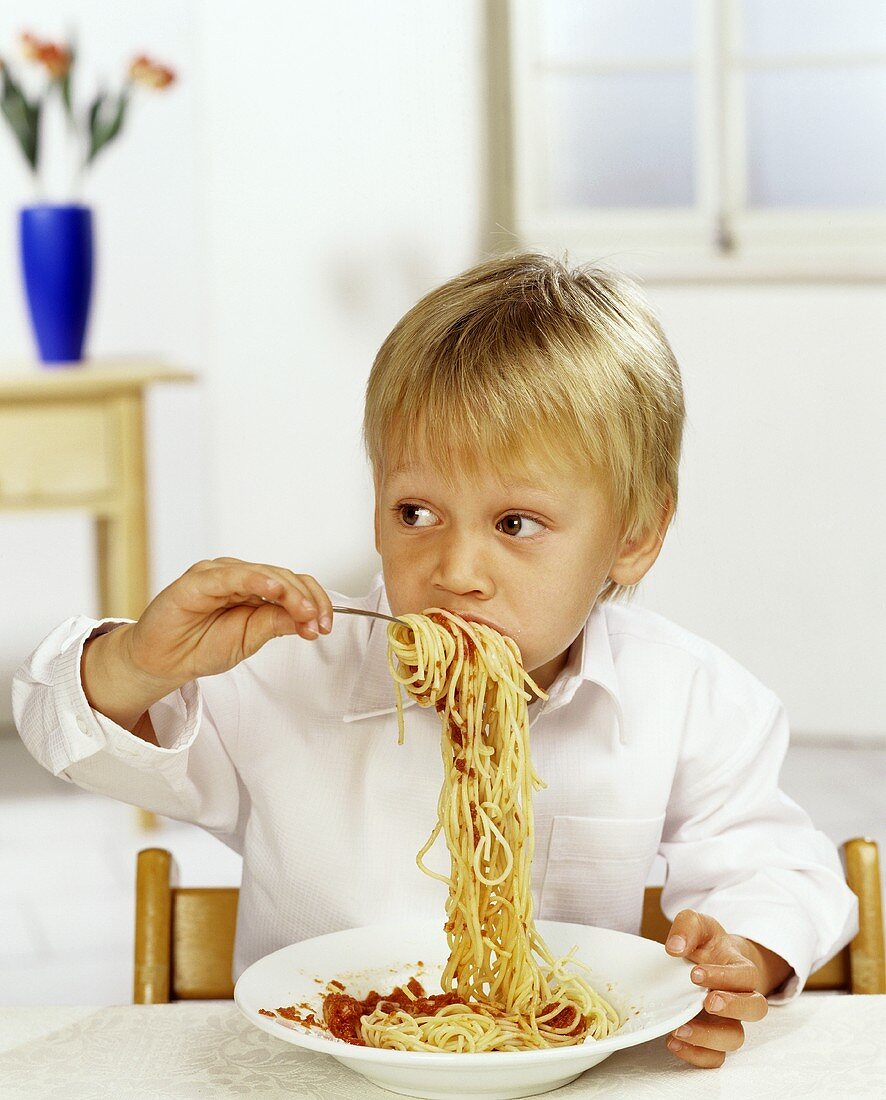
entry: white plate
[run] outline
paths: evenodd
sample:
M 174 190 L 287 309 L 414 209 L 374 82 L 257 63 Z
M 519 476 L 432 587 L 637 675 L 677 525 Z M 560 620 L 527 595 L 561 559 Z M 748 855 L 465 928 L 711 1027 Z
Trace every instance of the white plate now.
M 326 1053 L 379 1086 L 400 1094 L 440 1100 L 506 1100 L 540 1094 L 564 1085 L 617 1050 L 658 1038 L 693 1017 L 701 1008 L 706 991 L 691 983 L 689 963 L 668 956 L 660 944 L 629 934 L 582 925 L 540 920 L 536 926 L 555 956 L 564 955 L 576 944 L 578 957 L 592 968 L 588 980 L 616 1009 L 625 1021 L 616 1033 L 604 1040 L 587 1039 L 583 1044 L 535 1051 L 462 1054 L 396 1051 L 350 1045 L 319 1030 L 261 1015 L 259 1011 L 307 1002 L 322 1019 L 322 994 L 329 979 L 343 981 L 347 992 L 362 999 L 372 988 L 386 992 L 416 974 L 428 992 L 439 992 L 439 978 L 448 953 L 441 922 L 436 920 L 405 923 L 387 923 L 337 932 L 293 944 L 260 959 L 241 974 L 234 991 L 235 1003 L 252 1023 L 275 1036 L 309 1050 Z

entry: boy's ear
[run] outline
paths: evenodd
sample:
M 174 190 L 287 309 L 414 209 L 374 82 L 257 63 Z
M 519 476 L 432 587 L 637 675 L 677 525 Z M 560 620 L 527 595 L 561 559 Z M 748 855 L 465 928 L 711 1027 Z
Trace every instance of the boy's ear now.
M 668 528 L 674 514 L 675 507 L 672 492 L 668 491 L 657 522 L 644 534 L 634 539 L 623 541 L 609 573 L 609 578 L 617 584 L 626 587 L 634 586 L 640 582 L 652 566 L 659 555 Z
M 374 534 L 376 551 L 380 556 L 380 541 L 379 518 L 379 511 L 378 498 L 376 494 L 374 510 Z

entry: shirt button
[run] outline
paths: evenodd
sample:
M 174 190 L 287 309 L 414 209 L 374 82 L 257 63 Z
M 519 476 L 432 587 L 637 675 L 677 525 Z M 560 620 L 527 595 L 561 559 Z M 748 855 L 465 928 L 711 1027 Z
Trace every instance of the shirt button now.
M 76 720 L 76 723 L 81 732 L 88 736 L 90 732 L 86 722 L 84 718 L 79 715 Z

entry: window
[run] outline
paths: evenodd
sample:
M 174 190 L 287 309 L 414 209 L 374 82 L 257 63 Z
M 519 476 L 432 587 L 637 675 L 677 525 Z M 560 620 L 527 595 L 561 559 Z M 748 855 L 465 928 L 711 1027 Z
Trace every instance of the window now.
M 580 0 L 513 0 L 508 10 L 508 71 L 513 130 L 509 167 L 513 226 L 523 243 L 613 261 L 642 275 L 681 278 L 740 277 L 886 278 L 886 2 L 880 0 Z

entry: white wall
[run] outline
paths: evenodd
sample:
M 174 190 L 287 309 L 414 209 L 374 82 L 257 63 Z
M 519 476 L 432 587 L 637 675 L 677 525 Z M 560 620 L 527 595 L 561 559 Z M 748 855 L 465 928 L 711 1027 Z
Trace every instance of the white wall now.
M 312 573 L 329 586 L 359 591 L 379 567 L 372 540 L 370 482 L 358 443 L 363 391 L 375 351 L 399 316 L 432 286 L 475 261 L 480 236 L 478 193 L 482 179 L 480 6 L 469 0 L 416 4 L 403 0 L 380 3 L 284 4 L 266 2 L 252 5 L 207 4 L 206 37 L 207 124 L 205 134 L 207 202 L 210 219 L 211 370 L 217 381 L 213 414 L 217 541 L 224 553 Z M 258 85 L 257 96 L 243 95 L 244 85 Z M 219 6 L 231 17 L 217 18 Z
M 643 587 L 642 601 L 727 649 L 783 698 L 794 729 L 808 733 L 886 734 L 886 509 L 886 375 L 882 366 L 886 341 L 886 290 L 878 286 L 804 286 L 650 288 L 683 372 L 688 418 L 678 515 L 659 560 Z
M 427 289 L 477 260 L 486 237 L 482 6 L 479 0 L 324 4 L 206 0 L 200 3 L 44 3 L 37 26 L 22 0 L 8 0 L 0 19 L 0 53 L 20 25 L 51 34 L 50 12 L 74 11 L 96 54 L 112 58 L 132 47 L 153 51 L 182 70 L 182 83 L 168 96 L 145 104 L 92 182 L 103 231 L 100 285 L 90 345 L 93 354 L 156 351 L 203 374 L 201 387 L 168 387 L 152 396 L 149 424 L 155 592 L 199 557 L 229 554 L 311 572 L 333 589 L 358 593 L 379 566 L 372 544 L 370 484 L 358 443 L 362 393 L 375 350 L 398 318 Z M 886 325 L 882 287 L 649 287 L 684 370 L 689 414 L 680 516 L 639 599 L 722 645 L 783 696 L 797 730 L 884 733 L 884 584 L 878 566 L 884 559 L 882 355 Z M 0 583 L 12 596 L 0 614 L 0 683 L 49 628 L 69 613 L 95 611 L 90 534 L 82 516 L 0 516 Z M 30 352 L 11 234 L 0 225 L 0 361 Z M 7 210 L 27 198 L 24 178 L 0 144 L 0 199 Z M 0 694 L 0 723 L 11 717 L 6 690 Z
M 18 58 L 18 33 L 25 28 L 42 37 L 59 37 L 74 24 L 79 43 L 77 98 L 88 102 L 99 80 L 116 89 L 132 55 L 145 51 L 179 70 L 180 81 L 169 93 L 136 97 L 121 137 L 97 159 L 80 194 L 65 193 L 62 158 L 55 154 L 58 118 L 50 116 L 46 138 L 48 199 L 79 198 L 95 208 L 97 246 L 95 288 L 86 352 L 96 358 L 117 354 L 155 355 L 206 375 L 206 277 L 203 177 L 198 144 L 203 103 L 199 58 L 201 10 L 194 4 L 163 0 L 128 0 L 125 7 L 106 0 L 44 0 L 38 5 L 9 0 L 0 7 L 0 52 L 19 71 L 31 75 Z M 0 617 L 0 725 L 12 721 L 8 685 L 14 668 L 52 627 L 71 613 L 97 614 L 92 523 L 83 512 L 0 513 L 0 587 L 4 595 Z M 211 464 L 206 449 L 206 383 L 192 386 L 158 386 L 148 396 L 149 479 L 154 587 L 159 588 L 205 551 L 213 521 L 205 492 Z M 0 124 L 0 372 L 37 369 L 18 263 L 17 210 L 38 197 L 29 172 L 4 120 Z

